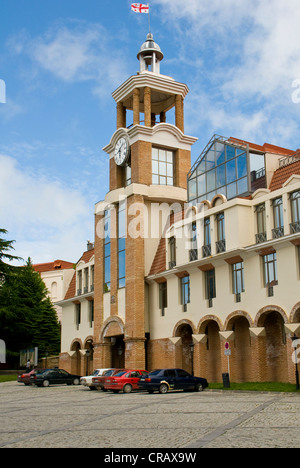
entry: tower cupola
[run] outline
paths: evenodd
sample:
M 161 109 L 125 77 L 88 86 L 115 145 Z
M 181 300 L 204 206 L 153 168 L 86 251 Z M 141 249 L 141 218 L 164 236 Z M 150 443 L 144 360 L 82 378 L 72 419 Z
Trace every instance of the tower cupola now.
M 140 63 L 140 73 L 147 71 L 151 71 L 158 74 L 160 73 L 160 63 L 164 56 L 158 44 L 156 44 L 151 33 L 148 33 L 146 40 L 142 45 L 139 52 L 138 51 L 137 57 Z

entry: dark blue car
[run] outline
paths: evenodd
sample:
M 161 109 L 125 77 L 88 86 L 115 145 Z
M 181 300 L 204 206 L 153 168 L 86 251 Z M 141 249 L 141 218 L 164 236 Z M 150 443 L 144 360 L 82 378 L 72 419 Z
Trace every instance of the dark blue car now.
M 206 379 L 194 376 L 182 369 L 172 368 L 167 369 L 158 369 L 153 371 L 142 377 L 139 381 L 138 385 L 140 389 L 146 390 L 150 393 L 153 393 L 155 391 L 159 391 L 159 393 L 166 393 L 170 390 L 186 390 L 203 391 L 207 386 L 208 388 L 208 383 Z

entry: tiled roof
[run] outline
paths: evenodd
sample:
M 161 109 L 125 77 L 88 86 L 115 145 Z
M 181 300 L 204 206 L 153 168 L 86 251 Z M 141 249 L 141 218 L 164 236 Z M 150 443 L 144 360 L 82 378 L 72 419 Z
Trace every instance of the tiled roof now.
M 271 191 L 273 191 L 281 188 L 284 183 L 293 175 L 295 174 L 300 175 L 300 160 L 298 160 L 293 163 L 280 168 L 275 171 L 269 187 Z
M 152 275 L 160 273 L 166 270 L 166 240 L 163 236 L 160 240 L 159 245 L 150 270 L 149 275 Z
M 245 144 L 249 145 L 249 149 L 260 151 L 265 153 L 265 152 L 277 154 L 288 155 L 292 155 L 296 152 L 295 151 L 269 144 L 270 143 L 264 143 L 264 145 L 258 145 L 247 141 L 241 140 L 230 136 L 229 141 L 232 141 L 232 143 L 242 144 L 246 145 Z
M 82 261 L 86 263 L 89 262 L 92 257 L 94 254 L 94 248 L 86 251 L 85 251 L 77 263 L 80 263 L 78 262 Z
M 33 266 L 34 270 L 40 273 L 49 271 L 62 270 L 67 269 L 71 269 L 74 267 L 74 263 L 69 262 L 61 260 L 56 260 L 53 262 L 44 263 L 38 264 L 34 264 Z
M 76 292 L 76 273 L 74 270 L 74 273 L 68 289 L 64 298 L 64 300 L 69 299 L 75 296 Z

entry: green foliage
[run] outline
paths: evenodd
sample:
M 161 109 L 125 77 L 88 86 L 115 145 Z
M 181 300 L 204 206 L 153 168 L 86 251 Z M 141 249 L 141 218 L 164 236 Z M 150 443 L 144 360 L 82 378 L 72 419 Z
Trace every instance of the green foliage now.
M 40 276 L 33 268 L 30 257 L 24 266 L 11 268 L 0 264 L 1 271 L 5 272 L 0 289 L 0 338 L 6 342 L 7 351 L 12 354 L 17 353 L 22 349 L 31 348 L 37 346 L 39 349 L 39 357 L 43 357 L 47 351 L 48 354 L 57 354 L 60 350 L 60 326 L 57 318 L 55 309 L 47 295 L 48 292 L 44 283 Z M 7 253 L 3 253 L 2 248 L 7 249 L 11 248 L 11 241 L 6 241 L 4 246 L 2 238 L 0 241 L 0 263 L 2 258 L 12 259 Z M 0 230 L 0 234 L 6 230 Z

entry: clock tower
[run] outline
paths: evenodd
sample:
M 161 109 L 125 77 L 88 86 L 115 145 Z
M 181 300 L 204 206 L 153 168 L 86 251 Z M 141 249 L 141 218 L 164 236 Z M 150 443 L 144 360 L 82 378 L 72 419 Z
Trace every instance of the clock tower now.
M 139 62 L 139 72 L 129 78 L 114 91 L 112 95 L 116 103 L 116 129 L 109 142 L 103 149 L 109 156 L 109 172 L 110 178 L 109 191 L 104 200 L 95 206 L 95 268 L 94 367 L 107 367 L 147 368 L 147 342 L 151 337 L 151 318 L 148 313 L 149 296 L 145 278 L 149 273 L 164 227 L 157 206 L 169 207 L 175 203 L 182 206 L 187 200 L 187 175 L 191 166 L 191 147 L 197 139 L 184 134 L 184 100 L 189 90 L 186 85 L 160 73 L 160 63 L 163 58 L 163 53 L 150 32 L 137 55 Z M 167 123 L 171 110 L 174 123 Z

